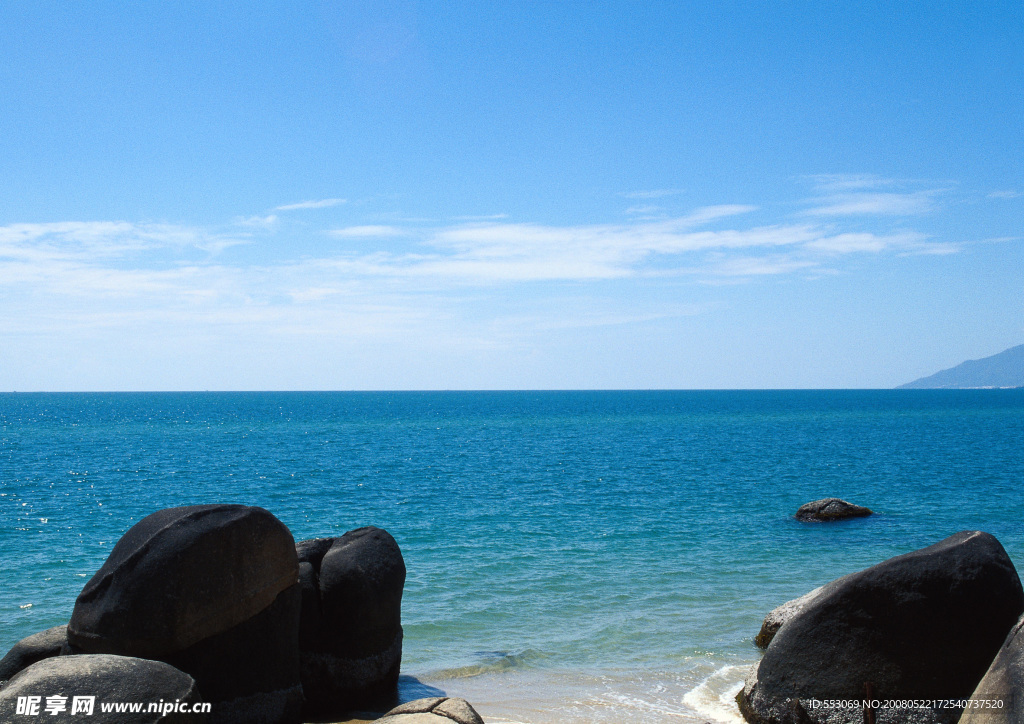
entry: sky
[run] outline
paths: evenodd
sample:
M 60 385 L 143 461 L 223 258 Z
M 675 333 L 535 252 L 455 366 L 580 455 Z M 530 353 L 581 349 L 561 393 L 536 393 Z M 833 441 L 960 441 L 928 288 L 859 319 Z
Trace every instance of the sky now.
M 1024 6 L 1019 2 L 413 2 L 100 2 L 0 2 L 0 390 L 267 390 L 889 388 L 1024 342 Z

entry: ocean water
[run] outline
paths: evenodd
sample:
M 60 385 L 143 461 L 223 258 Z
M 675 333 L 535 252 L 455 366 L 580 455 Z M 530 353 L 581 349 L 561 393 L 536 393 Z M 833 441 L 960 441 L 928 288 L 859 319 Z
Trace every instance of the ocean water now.
M 1024 558 L 1024 390 L 930 391 L 880 391 L 0 394 L 0 646 L 4 651 L 25 635 L 67 621 L 79 591 L 123 533 L 143 516 L 165 507 L 218 501 L 264 506 L 289 526 L 297 539 L 333 535 L 367 524 L 387 528 L 400 544 L 409 570 L 403 604 L 403 693 L 407 697 L 439 690 L 471 700 L 489 722 L 730 722 L 738 719 L 732 697 L 759 652 L 751 642 L 766 611 L 829 580 L 966 529 L 983 529 L 997 536 L 1019 568 Z M 800 524 L 791 517 L 800 503 L 835 495 L 875 509 L 876 517 L 831 524 Z

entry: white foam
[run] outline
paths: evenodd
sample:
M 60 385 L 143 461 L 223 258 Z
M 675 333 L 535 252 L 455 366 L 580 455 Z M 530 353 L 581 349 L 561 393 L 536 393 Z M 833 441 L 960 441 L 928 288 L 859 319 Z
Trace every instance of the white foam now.
M 726 665 L 714 672 L 683 697 L 683 702 L 701 714 L 723 724 L 736 724 L 744 721 L 735 702 L 735 696 L 742 689 L 744 676 L 747 670 L 746 666 Z
M 710 721 L 719 724 L 736 724 L 743 722 L 733 698 L 741 686 L 747 665 L 724 665 L 704 659 L 693 661 L 681 671 L 621 671 L 587 672 L 527 670 L 491 671 L 475 677 L 439 679 L 424 677 L 424 684 L 438 688 L 450 696 L 467 698 L 487 721 L 502 724 L 704 724 Z

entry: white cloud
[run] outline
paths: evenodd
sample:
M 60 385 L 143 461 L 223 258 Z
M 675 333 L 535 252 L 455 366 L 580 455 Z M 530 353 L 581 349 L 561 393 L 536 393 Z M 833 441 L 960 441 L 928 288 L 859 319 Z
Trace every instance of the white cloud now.
M 329 233 L 335 236 L 344 237 L 385 237 L 400 236 L 406 233 L 403 229 L 397 227 L 385 225 L 363 225 L 361 226 L 354 226 L 336 229 L 331 230 Z
M 500 213 L 499 214 L 479 215 L 470 215 L 453 217 L 453 221 L 494 221 L 508 218 L 508 214 Z
M 811 240 L 816 236 L 809 226 L 765 227 L 745 230 L 695 231 L 691 229 L 719 219 L 751 211 L 753 207 L 732 205 L 700 209 L 686 217 L 649 222 L 615 225 L 552 226 L 532 224 L 482 224 L 458 226 L 437 230 L 425 242 L 442 253 L 418 261 L 406 273 L 423 273 L 494 281 L 502 279 L 525 280 L 622 278 L 643 273 L 645 266 L 660 256 L 676 255 L 709 249 L 795 244 Z
M 830 254 L 877 253 L 893 249 L 902 250 L 925 247 L 927 237 L 921 234 L 910 232 L 888 235 L 878 235 L 870 233 L 842 233 L 820 238 L 806 244 L 805 248 Z
M 621 196 L 632 199 L 653 199 L 676 195 L 683 193 L 684 189 L 655 189 L 653 190 L 641 190 L 622 193 Z
M 374 334 L 372 320 L 391 329 L 409 329 L 460 305 L 477 305 L 477 315 L 496 317 L 493 307 L 518 284 L 540 285 L 530 295 L 577 289 L 589 282 L 654 285 L 673 279 L 712 284 L 737 284 L 759 277 L 812 273 L 820 277 L 842 269 L 842 259 L 852 254 L 890 255 L 947 254 L 960 250 L 956 244 L 939 243 L 913 231 L 881 233 L 844 231 L 840 219 L 826 224 L 805 217 L 801 222 L 757 226 L 742 222 L 755 206 L 723 205 L 697 209 L 683 216 L 609 224 L 568 225 L 509 223 L 494 219 L 429 227 L 374 225 L 352 226 L 328 231 L 335 237 L 365 240 L 359 243 L 316 248 L 302 242 L 292 254 L 288 244 L 308 240 L 286 235 L 300 233 L 286 226 L 262 224 L 258 245 L 252 242 L 257 228 L 240 234 L 236 224 L 218 228 L 108 221 L 0 225 L 0 286 L 4 292 L 0 331 L 33 334 L 32 330 L 53 330 L 150 328 L 205 329 L 215 336 L 228 327 L 240 334 L 311 334 Z M 662 317 L 659 308 L 639 307 L 620 312 L 613 305 L 597 314 L 573 314 L 570 325 L 608 325 Z M 253 245 L 226 260 L 213 256 L 225 247 L 245 243 Z
M 757 257 L 742 256 L 717 263 L 710 267 L 707 271 L 716 276 L 743 277 L 788 274 L 797 271 L 810 269 L 815 267 L 819 264 L 814 261 L 783 258 Z
M 962 251 L 962 245 L 954 243 L 931 243 L 927 244 L 920 244 L 911 246 L 901 253 L 900 256 L 908 256 L 931 255 L 944 256 L 958 253 Z
M 285 258 L 268 267 L 237 261 L 232 265 L 214 265 L 209 257 L 189 257 L 189 250 L 211 253 L 248 240 L 206 229 L 121 222 L 72 222 L 49 224 L 16 224 L 0 228 L 0 282 L 35 286 L 58 295 L 70 293 L 135 296 L 156 293 L 202 302 L 213 298 L 262 299 L 269 304 L 282 295 L 296 303 L 312 303 L 364 291 L 363 282 L 386 283 L 406 294 L 456 286 L 507 284 L 526 282 L 606 280 L 701 273 L 714 277 L 783 274 L 815 266 L 823 259 L 858 253 L 949 254 L 957 248 L 930 243 L 924 236 L 909 232 L 896 234 L 844 233 L 810 223 L 744 227 L 731 222 L 727 228 L 700 228 L 734 221 L 757 207 L 738 205 L 705 206 L 681 217 L 616 224 L 552 225 L 495 222 L 459 224 L 428 229 L 375 225 L 353 226 L 330 231 L 335 237 L 373 239 L 376 247 L 365 251 L 327 251 L 300 260 Z M 381 246 L 396 237 L 404 237 L 403 250 Z
M 225 234 L 199 228 L 165 224 L 139 224 L 121 221 L 99 221 L 92 222 L 21 223 L 0 227 L 0 257 L 43 260 L 48 259 L 92 259 L 123 256 L 133 253 L 151 252 L 160 249 L 177 250 L 193 248 L 209 252 L 246 242 L 236 235 Z
M 813 216 L 857 216 L 862 215 L 895 216 L 920 215 L 936 210 L 935 199 L 946 189 L 936 188 L 921 188 L 924 182 L 880 177 L 868 174 L 821 174 L 807 177 L 820 194 L 806 201 L 811 206 L 802 213 Z
M 278 221 L 278 216 L 271 214 L 272 215 L 262 216 L 240 217 L 236 219 L 235 223 L 241 226 L 264 228 L 268 228 L 274 226 Z
M 988 198 L 997 199 L 1013 199 L 1022 196 L 1021 192 L 1013 190 L 997 190 L 990 192 L 987 196 Z
M 939 191 L 930 190 L 907 193 L 860 192 L 852 193 L 839 193 L 813 199 L 814 206 L 803 213 L 808 215 L 823 216 L 876 215 L 916 215 L 930 212 L 934 207 L 933 198 Z
M 894 186 L 901 182 L 894 179 L 880 177 L 869 174 L 816 174 L 808 177 L 818 190 L 835 192 L 852 191 L 862 191 L 866 189 L 874 189 Z
M 291 204 L 283 205 L 275 207 L 274 211 L 286 211 L 310 209 L 325 208 L 347 203 L 347 199 L 337 198 L 329 198 L 317 200 L 309 200 Z
M 663 211 L 663 207 L 652 205 L 636 205 L 628 208 L 624 211 L 628 215 L 639 215 L 637 214 L 648 215 L 658 213 Z

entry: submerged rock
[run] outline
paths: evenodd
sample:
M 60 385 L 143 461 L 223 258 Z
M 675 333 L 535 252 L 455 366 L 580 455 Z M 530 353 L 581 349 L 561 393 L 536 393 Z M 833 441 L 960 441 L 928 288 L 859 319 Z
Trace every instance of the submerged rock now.
M 298 648 L 301 594 L 294 540 L 286 527 L 265 509 L 239 505 L 200 505 L 162 510 L 141 520 L 118 541 L 107 560 L 78 596 L 68 629 L 69 646 L 76 653 L 107 653 L 163 660 L 193 676 L 207 701 L 214 703 L 211 722 L 243 722 L 250 724 L 298 722 L 302 703 Z
M 794 722 L 858 724 L 866 720 L 861 709 L 826 709 L 814 706 L 812 700 L 862 700 L 868 692 L 874 699 L 956 699 L 969 697 L 1024 609 L 1024 590 L 1010 559 L 994 536 L 979 532 L 961 532 L 924 549 L 896 557 L 828 584 L 779 628 L 759 664 L 752 669 L 737 699 L 745 719 L 756 724 L 787 724 Z M 876 723 L 954 724 L 960 714 L 959 709 L 878 709 Z
M 301 541 L 296 545 L 302 590 L 301 653 L 301 672 L 307 716 L 330 716 L 353 710 L 383 710 L 393 705 L 397 698 L 397 686 L 402 649 L 401 604 L 406 571 L 399 545 L 387 531 L 372 526 L 346 532 L 342 537 Z
M 22 670 L 35 663 L 44 659 L 60 655 L 67 644 L 67 625 L 60 625 L 31 635 L 16 643 L 0 662 L 0 682 L 7 680 Z
M 973 702 L 977 702 L 979 706 L 966 709 L 958 724 L 1019 724 L 1024 721 L 1024 618 L 1021 618 L 1010 632 L 1003 645 L 979 684 L 970 697 Z
M 797 520 L 808 522 L 825 522 L 873 515 L 873 511 L 866 507 L 855 505 L 839 498 L 827 498 L 803 504 L 797 511 L 795 515 Z
M 195 681 L 188 675 L 163 662 L 104 654 L 94 655 L 71 655 L 48 658 L 33 664 L 16 675 L 0 691 L 0 721 L 9 722 L 38 719 L 59 723 L 90 722 L 94 724 L 202 724 L 208 721 L 206 713 L 192 711 L 193 706 L 202 701 Z M 141 711 L 132 713 L 102 711 L 104 704 L 143 704 Z M 28 702 L 27 697 L 37 697 L 37 713 L 23 711 L 17 716 L 20 697 L 23 705 Z M 149 711 L 149 703 L 159 704 L 157 711 Z M 164 703 L 178 710 L 161 711 Z M 85 699 L 76 702 L 76 696 Z
M 377 724 L 449 724 L 453 721 L 457 724 L 484 724 L 481 717 L 465 699 L 444 697 L 434 697 L 416 700 L 399 706 L 391 710 L 382 718 L 377 720 Z

